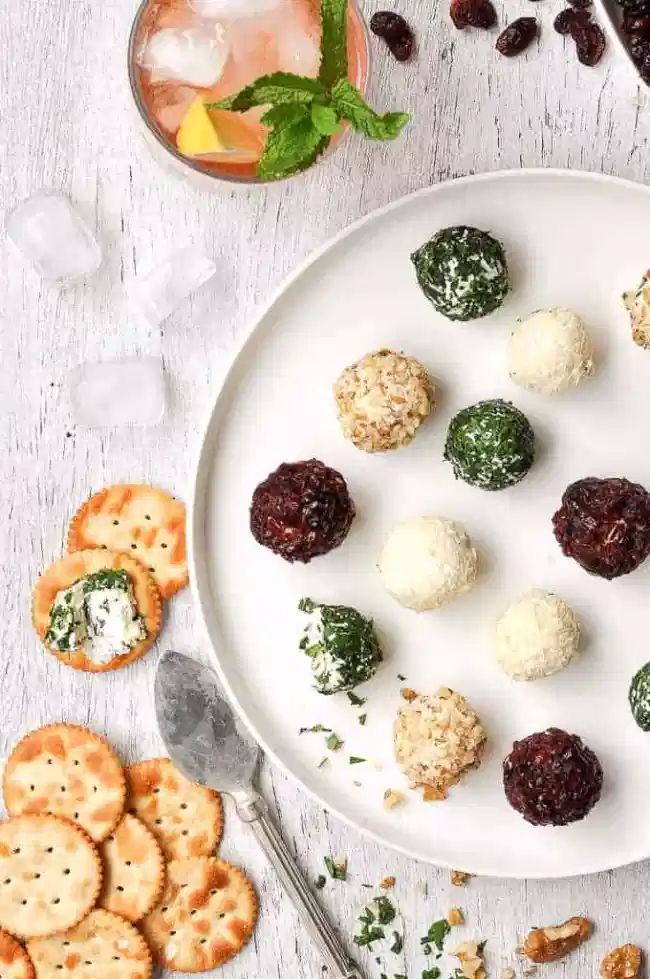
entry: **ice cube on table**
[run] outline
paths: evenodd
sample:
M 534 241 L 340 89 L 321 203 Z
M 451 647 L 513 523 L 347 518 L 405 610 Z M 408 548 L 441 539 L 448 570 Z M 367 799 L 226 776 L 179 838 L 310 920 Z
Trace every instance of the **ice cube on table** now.
M 202 88 L 214 86 L 222 76 L 230 53 L 230 46 L 225 29 L 220 23 L 183 28 L 164 28 L 151 36 L 141 56 L 141 65 L 150 71 L 152 83 L 174 80 L 179 81 Z
M 189 5 L 195 12 L 208 19 L 227 20 L 246 19 L 260 17 L 279 10 L 286 5 L 287 0 L 189 0 Z
M 67 376 L 67 387 L 74 423 L 84 427 L 138 426 L 152 425 L 160 421 L 165 412 L 166 396 L 162 360 L 154 357 L 131 357 L 100 362 L 86 362 L 72 369 Z
M 7 215 L 5 225 L 9 238 L 21 253 L 28 259 L 43 278 L 62 281 L 83 278 L 94 273 L 101 263 L 101 251 L 97 241 L 66 195 L 53 191 L 41 191 L 19 204 Z
M 148 326 L 157 326 L 181 305 L 193 293 L 213 277 L 216 272 L 216 265 L 197 246 L 191 245 L 177 251 L 168 256 L 166 260 L 146 274 L 136 279 L 131 288 L 131 300 Z

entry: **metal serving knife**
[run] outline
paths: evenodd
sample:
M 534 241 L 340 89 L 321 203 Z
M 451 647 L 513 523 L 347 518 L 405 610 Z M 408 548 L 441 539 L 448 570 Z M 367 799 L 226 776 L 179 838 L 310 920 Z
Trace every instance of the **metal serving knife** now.
M 362 979 L 357 966 L 347 954 L 338 937 L 312 894 L 291 853 L 269 816 L 267 805 L 254 786 L 262 753 L 221 692 L 216 675 L 211 669 L 180 653 L 168 649 L 161 657 L 155 679 L 155 707 L 160 734 L 173 761 L 187 778 L 232 797 L 240 818 L 251 827 L 320 953 L 332 979 Z

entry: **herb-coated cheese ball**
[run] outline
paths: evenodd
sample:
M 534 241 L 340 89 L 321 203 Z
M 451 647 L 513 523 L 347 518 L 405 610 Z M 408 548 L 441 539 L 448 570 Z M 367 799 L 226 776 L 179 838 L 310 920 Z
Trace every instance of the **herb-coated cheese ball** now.
M 472 485 L 490 491 L 503 489 L 518 483 L 527 474 L 534 460 L 535 439 L 533 430 L 525 415 L 511 404 L 499 399 L 483 401 L 462 410 L 455 415 L 449 426 L 445 445 L 444 458 L 452 464 L 455 476 Z
M 566 667 L 578 652 L 580 640 L 580 625 L 571 607 L 559 596 L 537 589 L 533 589 L 511 604 L 496 622 L 492 638 L 496 659 L 504 671 L 515 680 L 531 681 L 550 676 Z
M 379 571 L 383 583 L 391 595 L 403 605 L 417 611 L 433 610 L 447 604 L 470 589 L 475 582 L 478 572 L 478 554 L 462 525 L 452 520 L 440 517 L 418 517 L 398 524 L 387 539 L 379 560 Z
M 411 255 L 420 287 L 437 311 L 451 320 L 466 321 L 486 316 L 502 304 L 510 288 L 506 257 L 502 244 L 488 233 L 472 227 L 454 226 L 440 231 Z
M 306 598 L 299 603 L 299 609 L 310 617 L 299 647 L 310 657 L 316 690 L 325 695 L 352 690 L 359 684 L 372 678 L 383 658 L 379 642 L 371 619 L 364 616 L 355 609 L 347 606 L 318 604 Z
M 580 317 L 568 309 L 555 308 L 547 310 L 539 310 L 518 322 L 510 337 L 507 349 L 507 363 L 509 374 L 513 381 L 522 387 L 543 394 L 555 394 L 577 385 L 586 377 L 593 375 L 594 365 L 591 339 Z

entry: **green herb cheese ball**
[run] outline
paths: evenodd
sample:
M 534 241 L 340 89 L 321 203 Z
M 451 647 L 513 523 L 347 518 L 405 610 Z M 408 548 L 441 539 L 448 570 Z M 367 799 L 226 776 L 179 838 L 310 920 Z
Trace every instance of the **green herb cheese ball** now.
M 471 485 L 487 490 L 500 490 L 518 483 L 528 472 L 534 460 L 534 432 L 525 415 L 511 404 L 499 399 L 483 401 L 462 410 L 453 418 L 449 426 L 445 445 L 444 458 L 452 464 L 455 475 Z
M 465 226 L 456 226 L 443 229 L 411 255 L 419 285 L 436 310 L 452 321 L 466 321 L 486 316 L 501 306 L 510 288 L 505 252 L 501 243 L 485 231 Z
M 646 663 L 634 676 L 632 680 L 629 692 L 629 702 L 633 717 L 639 727 L 646 732 L 650 731 L 650 663 Z
M 299 604 L 299 609 L 310 616 L 299 647 L 310 657 L 316 690 L 325 695 L 352 690 L 359 684 L 373 677 L 383 657 L 372 621 L 353 608 L 345 606 L 318 604 L 305 597 Z

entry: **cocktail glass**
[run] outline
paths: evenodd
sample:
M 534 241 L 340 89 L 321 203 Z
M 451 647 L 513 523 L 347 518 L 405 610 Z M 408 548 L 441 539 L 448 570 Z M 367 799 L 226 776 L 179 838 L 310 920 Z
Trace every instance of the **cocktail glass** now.
M 239 91 L 260 76 L 279 70 L 316 77 L 319 68 L 320 0 L 142 0 L 130 34 L 128 60 L 131 89 L 147 140 L 157 159 L 207 188 L 216 189 L 222 180 L 238 183 L 260 183 L 255 169 L 264 147 L 266 129 L 260 120 L 264 110 L 256 107 L 244 113 L 210 111 L 225 148 L 221 152 L 187 156 L 178 149 L 177 136 L 186 114 L 198 95 L 206 102 L 215 102 Z M 355 0 L 350 0 L 348 11 L 348 55 L 350 80 L 364 93 L 368 77 L 369 57 L 367 32 Z M 345 132 L 333 137 L 329 152 L 340 145 Z

